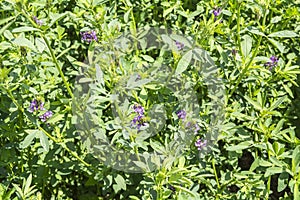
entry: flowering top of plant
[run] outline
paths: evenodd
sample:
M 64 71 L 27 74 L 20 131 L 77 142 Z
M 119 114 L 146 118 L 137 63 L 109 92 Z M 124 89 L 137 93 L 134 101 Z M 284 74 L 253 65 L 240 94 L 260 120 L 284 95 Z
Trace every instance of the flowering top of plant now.
M 33 19 L 37 25 L 41 26 L 43 23 L 43 21 L 38 19 L 36 16 L 33 16 Z
M 175 41 L 175 45 L 176 45 L 178 50 L 182 50 L 184 48 L 184 44 L 178 41 Z
M 42 115 L 38 117 L 40 118 L 42 122 L 46 122 L 47 120 L 48 119 L 52 117 L 53 113 L 52 111 L 47 111 Z
M 278 64 L 278 58 L 277 57 L 273 55 L 273 56 L 270 57 L 270 61 L 264 64 L 265 66 L 269 67 L 270 72 L 273 68 L 274 67 Z
M 205 146 L 206 148 L 207 142 L 207 140 L 198 139 L 195 143 L 195 145 L 199 151 L 203 149 Z
M 133 110 L 134 108 L 134 112 L 138 115 L 134 117 L 131 123 L 132 125 L 136 125 L 136 127 L 139 131 L 141 127 L 142 126 L 146 126 L 146 124 L 144 118 L 145 117 L 144 114 L 144 108 L 140 105 L 134 105 Z
M 44 106 L 44 102 L 40 101 L 41 100 L 33 99 L 29 107 L 29 112 L 33 113 L 34 112 L 39 111 L 43 111 L 45 110 Z M 39 117 L 43 123 L 44 122 L 48 120 L 47 119 L 51 118 L 53 114 L 53 112 L 51 111 L 46 111 L 45 113 L 39 116 Z
M 222 9 L 221 11 L 221 8 L 218 8 L 218 7 L 214 9 L 213 10 L 212 12 L 215 18 L 213 19 L 216 21 L 218 17 L 221 13 Z
M 92 31 L 88 31 L 82 32 L 80 33 L 82 38 L 81 38 L 82 40 L 87 42 L 89 43 L 93 41 L 98 41 L 98 39 L 95 31 L 93 29 Z
M 139 115 L 142 116 L 144 115 L 144 108 L 140 105 L 134 105 L 134 107 L 133 107 L 135 112 Z
M 180 110 L 176 112 L 177 115 L 179 119 L 185 119 L 186 115 L 186 112 L 184 110 Z
M 29 112 L 33 113 L 34 112 L 40 110 L 45 110 L 44 106 L 44 102 L 40 101 L 36 99 L 34 99 L 31 103 L 29 107 Z

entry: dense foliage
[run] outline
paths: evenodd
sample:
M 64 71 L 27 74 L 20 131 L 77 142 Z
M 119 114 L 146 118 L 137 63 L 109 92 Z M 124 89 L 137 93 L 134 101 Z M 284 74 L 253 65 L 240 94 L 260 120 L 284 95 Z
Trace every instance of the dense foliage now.
M 206 199 L 300 199 L 300 91 L 299 87 L 300 59 L 300 0 L 205 0 L 201 1 L 191 0 L 139 0 L 2 0 L 0 4 L 1 9 L 0 32 L 0 188 L 0 199 Z M 124 37 L 128 39 L 124 42 L 117 40 Z

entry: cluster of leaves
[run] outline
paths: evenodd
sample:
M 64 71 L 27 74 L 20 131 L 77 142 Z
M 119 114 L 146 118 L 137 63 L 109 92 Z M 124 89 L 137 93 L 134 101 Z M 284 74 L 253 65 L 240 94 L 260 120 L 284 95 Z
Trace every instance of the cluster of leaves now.
M 0 50 L 0 199 L 262 199 L 300 199 L 300 116 L 299 111 L 300 95 L 298 75 L 300 71 L 299 67 L 300 1 L 243 0 L 211 1 L 184 0 L 180 1 L 148 0 L 135 1 L 125 0 L 66 0 L 48 1 L 26 0 L 2 0 L 0 4 L 1 9 Z M 164 160 L 155 171 L 137 174 L 118 171 L 91 153 L 88 147 L 92 142 L 83 143 L 75 124 L 82 115 L 76 115 L 71 111 L 77 103 L 85 100 L 85 96 L 77 96 L 74 92 L 78 80 L 87 61 L 94 58 L 92 54 L 97 47 L 103 48 L 119 37 L 121 32 L 137 36 L 141 28 L 158 27 L 175 31 L 187 37 L 178 40 L 187 48 L 189 41 L 208 52 L 218 68 L 218 76 L 225 86 L 224 117 L 216 143 L 209 153 L 201 154 L 193 144 L 196 138 L 178 155 Z M 120 150 L 125 149 L 134 153 L 154 150 L 163 154 L 173 152 L 172 140 L 182 133 L 184 123 L 175 114 L 181 108 L 177 102 L 191 101 L 186 95 L 181 100 L 175 92 L 154 81 L 144 81 L 153 76 L 163 79 L 166 71 L 146 72 L 147 66 L 164 65 L 181 77 L 179 83 L 193 89 L 200 107 L 195 121 L 201 128 L 198 137 L 203 137 L 210 127 L 212 105 L 210 105 L 209 86 L 205 85 L 205 77 L 200 76 L 191 60 L 193 51 L 167 52 L 160 50 L 142 51 L 134 42 L 132 49 L 114 63 L 102 63 L 100 76 L 96 66 L 92 66 L 96 72 L 92 71 L 99 84 L 95 90 L 99 96 L 96 106 L 98 111 L 94 122 L 106 137 L 113 141 Z M 136 102 L 145 108 L 144 122 L 151 121 L 151 113 L 146 112 L 155 104 L 165 105 L 166 124 L 162 125 L 157 121 L 152 122 L 163 128 L 151 138 L 139 138 L 136 130 L 134 137 L 129 137 L 122 129 L 123 117 L 129 124 L 133 117 L 129 110 Z M 131 93 L 126 92 L 129 102 L 124 101 L 119 108 L 110 103 L 113 93 L 124 86 L 118 84 L 140 70 L 142 81 L 135 83 L 136 75 L 130 83 Z M 34 98 L 44 102 L 45 109 L 54 112 L 48 120 L 41 121 L 38 116 L 43 115 L 45 111 L 30 112 L 30 106 Z M 270 67 L 272 55 L 279 59 Z M 136 163 L 143 168 L 152 168 L 142 163 Z M 80 80 L 89 83 L 90 79 Z M 122 111 L 117 113 L 113 113 L 118 109 Z

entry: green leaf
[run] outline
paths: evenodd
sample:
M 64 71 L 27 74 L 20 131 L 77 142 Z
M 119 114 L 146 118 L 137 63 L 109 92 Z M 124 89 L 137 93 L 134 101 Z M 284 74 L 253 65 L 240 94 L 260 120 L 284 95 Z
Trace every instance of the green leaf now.
M 64 118 L 64 114 L 57 113 L 55 114 L 51 117 L 51 118 L 47 120 L 47 123 L 55 123 L 63 119 Z
M 2 35 L 2 33 L 12 25 L 15 21 L 16 20 L 13 20 L 11 21 L 0 29 L 0 35 Z M 14 18 L 15 18 L 15 17 L 14 16 Z
M 255 27 L 249 26 L 251 27 L 247 27 L 247 29 L 250 33 L 262 36 L 267 36 L 265 34 Z
M 175 5 L 163 11 L 163 18 L 164 18 L 173 11 L 173 9 L 177 6 Z
M 126 190 L 126 183 L 124 179 L 121 175 L 118 174 L 116 178 L 115 176 L 115 179 L 114 179 L 119 187 L 124 190 Z
M 13 183 L 12 184 L 16 190 L 18 195 L 19 195 L 20 199 L 25 199 L 25 197 L 23 193 L 21 188 L 17 185 Z
M 285 101 L 287 97 L 286 96 L 282 96 L 284 97 L 281 97 L 276 101 L 272 103 L 269 109 L 269 111 L 271 111 L 277 108 L 278 108 L 279 105 Z
M 267 177 L 268 177 L 275 174 L 282 173 L 283 172 L 283 168 L 281 167 L 269 167 L 271 168 L 267 168 L 267 169 L 264 176 Z
M 185 53 L 179 61 L 175 72 L 175 75 L 178 75 L 185 71 L 190 63 L 192 58 L 192 50 L 188 51 L 186 54 Z
M 41 31 L 38 29 L 33 27 L 23 26 L 24 27 L 19 27 L 12 30 L 12 33 L 26 32 L 31 31 Z
M 278 182 L 277 191 L 279 192 L 283 191 L 286 187 L 288 183 L 289 175 L 287 172 L 284 172 L 280 174 L 278 178 Z
M 26 130 L 24 131 L 28 133 L 29 134 L 25 137 L 24 141 L 21 142 L 20 147 L 21 148 L 27 148 L 31 143 L 34 138 L 37 137 L 38 132 L 40 131 L 38 130 Z
M 298 145 L 294 150 L 292 156 L 292 171 L 295 175 L 297 172 L 297 168 L 299 167 L 300 161 L 300 145 Z
M 35 38 L 35 43 L 39 52 L 42 53 L 46 48 L 46 44 L 42 38 L 37 38 L 39 37 Z
M 253 100 L 249 97 L 248 96 L 244 96 L 244 97 L 249 103 L 253 105 L 255 109 L 259 110 L 263 110 L 262 109 L 261 105 L 257 102 Z
M 241 43 L 242 49 L 242 51 L 244 58 L 247 58 L 251 51 L 252 47 L 252 37 L 248 36 L 250 35 L 246 35 L 245 34 L 244 39 Z
M 48 137 L 42 132 L 39 133 L 40 143 L 44 150 L 48 152 L 49 150 L 49 144 Z
M 53 26 L 56 22 L 63 18 L 70 13 L 66 12 L 65 13 L 59 14 L 56 13 L 51 16 L 52 19 L 49 25 L 49 28 Z
M 142 58 L 147 61 L 152 63 L 152 62 L 156 61 L 150 56 L 146 55 L 141 55 Z
M 290 97 L 294 98 L 293 92 L 292 92 L 291 88 L 284 83 L 281 84 L 285 90 L 289 95 Z
M 242 142 L 236 145 L 227 147 L 226 149 L 229 151 L 237 151 L 249 148 L 254 143 L 251 141 L 246 141 Z
M 14 19 L 16 16 L 13 16 L 3 19 L 0 20 L 0 25 L 2 25 Z
M 98 5 L 106 3 L 108 0 L 95 0 L 91 1 L 94 3 L 92 3 L 93 7 L 94 7 Z
M 283 30 L 285 31 L 280 31 L 269 34 L 268 37 L 276 37 L 287 38 L 298 37 L 298 33 L 297 35 L 295 32 L 287 30 Z
M 15 38 L 12 33 L 8 30 L 5 30 L 3 33 L 3 35 L 6 39 L 10 41 L 14 39 Z
M 250 168 L 249 171 L 253 172 L 256 168 L 260 166 L 259 163 L 260 163 L 259 160 L 260 162 L 259 158 L 256 158 L 253 163 L 252 163 Z
M 285 119 L 281 119 L 277 124 L 275 129 L 272 131 L 272 135 L 275 135 L 273 136 L 277 135 L 283 126 L 283 124 L 285 121 Z
M 285 47 L 279 42 L 271 38 L 268 38 L 269 41 L 282 53 L 284 52 Z
M 26 181 L 26 183 L 24 189 L 24 193 L 25 195 L 30 192 L 30 187 L 32 180 L 32 174 L 30 174 Z
M 19 37 L 15 39 L 12 41 L 15 45 L 26 47 L 27 47 L 35 51 L 36 51 L 36 49 L 33 43 L 29 40 L 23 37 Z
M 126 10 L 126 13 L 124 15 L 124 22 L 127 23 L 128 23 L 129 19 L 129 15 L 132 9 L 131 7 L 127 12 Z

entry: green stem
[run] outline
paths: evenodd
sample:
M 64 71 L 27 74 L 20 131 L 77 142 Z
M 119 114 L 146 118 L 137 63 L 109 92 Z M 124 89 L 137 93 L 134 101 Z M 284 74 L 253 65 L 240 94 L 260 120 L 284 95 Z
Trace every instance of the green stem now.
M 268 200 L 269 198 L 270 191 L 271 181 L 271 176 L 268 177 L 267 188 L 267 193 L 265 199 Z M 271 158 L 270 154 L 270 150 L 268 144 L 268 136 L 266 136 L 265 139 L 265 143 L 267 147 L 268 160 L 270 161 L 270 156 Z M 274 166 L 273 164 L 272 168 Z
M 57 60 L 53 50 L 48 40 L 44 35 L 42 32 L 40 32 L 41 36 L 44 40 L 46 44 L 48 49 L 49 49 L 51 56 L 52 59 L 57 69 L 58 70 L 61 77 L 68 92 L 71 98 L 73 98 L 74 97 L 71 89 L 70 88 L 69 84 L 62 70 L 62 69 Z M 22 12 L 23 14 L 27 19 L 34 27 L 39 29 L 39 27 L 23 9 Z
M 240 29 L 240 8 L 241 2 L 240 4 L 237 0 L 236 2 L 237 12 L 237 36 L 239 51 L 241 54 L 242 59 L 244 59 L 244 56 L 242 50 L 241 44 Z
M 38 129 L 41 131 L 49 138 L 54 142 L 57 144 L 61 145 L 63 148 L 64 149 L 67 151 L 74 157 L 83 164 L 88 167 L 90 167 L 96 170 L 98 169 L 96 169 L 86 162 L 71 150 L 67 147 L 65 143 L 62 143 L 55 138 L 49 133 L 41 127 L 39 126 L 38 125 Z
M 21 112 L 22 114 L 24 112 L 24 108 L 21 106 L 19 104 L 16 99 L 15 99 L 13 95 L 9 89 L 6 89 L 7 93 L 13 102 Z
M 218 189 L 220 189 L 220 186 L 218 178 L 217 173 L 215 166 L 215 161 L 213 158 L 212 163 L 213 168 L 216 181 Z
M 260 35 L 255 49 L 253 54 L 252 55 L 250 60 L 247 64 L 242 71 L 242 72 L 239 76 L 234 87 L 231 91 L 228 98 L 229 99 L 235 91 L 240 83 L 242 79 L 248 70 L 248 69 L 251 65 L 254 59 L 258 53 L 258 52 L 260 45 L 263 36 L 261 35 Z M 266 9 L 264 13 L 263 23 L 262 24 L 262 25 L 263 30 L 266 22 L 266 21 L 268 6 L 269 5 L 266 5 Z
M 60 66 L 53 51 L 53 49 L 52 49 L 48 40 L 43 34 L 42 37 L 44 40 L 50 52 L 53 62 L 54 62 L 57 69 L 58 70 L 61 77 L 71 98 L 75 97 L 74 96 L 72 90 L 71 90 L 68 82 L 64 75 L 64 74 L 61 67 Z
M 132 130 L 130 130 L 124 123 L 123 125 L 124 119 L 124 118 L 120 109 L 119 108 L 118 104 L 115 101 L 115 105 L 114 103 L 117 112 L 120 118 L 122 123 L 122 127 L 124 127 L 129 134 L 130 140 L 133 143 L 135 143 L 135 139 L 132 135 L 131 132 L 132 134 Z M 136 146 L 134 146 L 134 151 L 136 156 L 139 162 L 140 161 L 141 161 L 138 150 L 138 147 Z

